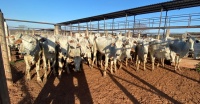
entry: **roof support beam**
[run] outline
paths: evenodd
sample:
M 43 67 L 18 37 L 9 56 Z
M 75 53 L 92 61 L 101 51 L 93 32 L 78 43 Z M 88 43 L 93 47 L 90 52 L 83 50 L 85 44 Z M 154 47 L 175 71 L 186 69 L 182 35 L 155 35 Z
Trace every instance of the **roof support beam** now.
M 163 8 L 161 8 L 160 20 L 159 24 L 158 35 L 157 39 L 160 39 L 160 28 L 162 20 L 162 14 Z

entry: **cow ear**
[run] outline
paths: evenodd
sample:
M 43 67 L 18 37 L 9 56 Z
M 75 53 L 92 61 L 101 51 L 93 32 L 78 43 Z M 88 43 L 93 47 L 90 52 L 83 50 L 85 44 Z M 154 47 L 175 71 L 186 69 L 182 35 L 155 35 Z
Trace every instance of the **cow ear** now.
M 115 43 L 111 43 L 112 48 L 114 45 L 115 47 Z
M 199 40 L 196 40 L 196 43 L 199 43 Z

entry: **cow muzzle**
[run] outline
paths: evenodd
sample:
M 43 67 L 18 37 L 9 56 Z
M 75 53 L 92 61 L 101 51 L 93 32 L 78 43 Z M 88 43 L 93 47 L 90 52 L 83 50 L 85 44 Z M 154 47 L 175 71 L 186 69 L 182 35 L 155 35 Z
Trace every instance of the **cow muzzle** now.
M 116 54 L 116 56 L 120 56 L 120 54 Z
M 53 54 L 56 52 L 54 51 L 48 51 L 48 53 Z
M 189 51 L 194 51 L 194 49 L 189 49 Z

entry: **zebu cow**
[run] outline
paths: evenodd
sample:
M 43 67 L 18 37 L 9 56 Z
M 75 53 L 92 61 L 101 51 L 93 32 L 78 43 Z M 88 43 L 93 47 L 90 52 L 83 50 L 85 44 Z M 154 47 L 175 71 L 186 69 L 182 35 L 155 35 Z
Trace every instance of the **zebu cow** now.
M 136 70 L 138 70 L 139 69 L 140 61 L 144 62 L 143 63 L 143 69 L 146 70 L 146 65 L 147 59 L 148 49 L 149 43 L 143 40 L 144 41 L 138 41 L 137 45 L 136 46 L 136 50 L 135 48 L 136 52 Z
M 179 62 L 180 64 L 181 58 L 182 58 L 188 54 L 189 52 L 189 50 L 194 50 L 193 46 L 194 42 L 192 39 L 193 38 L 187 37 L 189 38 L 181 40 L 177 39 L 169 38 L 167 40 L 171 51 L 175 52 L 176 53 L 175 58 L 175 71 L 176 69 L 180 69 L 179 66 Z
M 18 47 L 21 43 L 21 39 L 20 39 L 22 36 L 22 34 L 16 34 L 18 35 L 13 35 L 7 36 L 8 40 L 8 43 L 9 47 L 14 49 L 15 48 L 20 48 Z
M 67 70 L 68 75 L 70 73 L 68 65 L 68 59 L 67 61 L 68 57 L 69 48 L 68 41 L 68 36 L 60 36 L 62 35 L 58 36 L 57 40 L 58 44 L 59 44 L 57 49 L 58 53 L 58 58 L 59 70 L 58 68 L 59 77 L 61 77 L 61 73 L 63 68 L 66 68 Z M 63 62 L 62 62 L 62 58 L 63 59 L 65 63 L 65 67 Z
M 150 57 L 152 64 L 152 70 L 154 70 L 154 67 L 155 59 L 158 59 L 161 63 L 164 68 L 164 61 L 165 59 L 168 60 L 172 59 L 170 57 L 170 50 L 168 45 L 167 42 L 160 40 L 156 39 L 154 40 L 149 42 L 149 51 Z M 158 68 L 159 64 L 159 62 L 157 65 Z
M 55 49 L 57 44 L 56 43 L 56 37 L 53 35 L 46 35 L 48 36 L 44 36 L 41 38 L 42 42 L 41 41 L 42 51 L 43 65 L 45 66 L 43 66 L 47 71 L 47 64 L 48 66 L 49 71 L 50 70 L 52 66 L 54 75 L 58 74 L 57 73 L 56 68 L 55 70 L 56 58 L 56 51 Z
M 84 58 L 87 57 L 89 64 L 90 68 L 91 66 L 91 57 L 92 59 L 91 55 L 92 53 L 90 52 L 92 52 L 91 48 L 91 44 L 89 44 L 89 42 L 88 37 L 81 37 L 83 38 L 79 38 L 79 42 L 81 49 L 81 54 Z
M 73 37 L 69 36 L 67 41 L 68 41 L 69 48 L 68 55 L 68 59 L 72 58 L 74 62 L 75 68 L 74 72 L 75 71 L 81 71 L 82 69 L 82 65 L 81 61 L 82 63 L 81 54 L 81 50 L 80 45 L 77 39 Z
M 109 58 L 111 61 L 111 73 L 113 73 L 113 69 L 112 67 L 114 62 L 114 71 L 116 71 L 117 56 L 118 58 L 121 54 L 121 53 L 123 42 L 119 40 L 119 41 L 114 38 L 101 37 L 97 37 L 95 40 L 94 51 L 94 59 L 92 60 L 95 60 L 97 51 L 101 52 L 100 53 L 105 55 L 105 67 L 103 72 L 103 76 L 107 75 L 106 74 L 106 70 L 108 66 L 108 64 Z M 101 69 L 102 67 L 102 60 L 101 62 Z
M 20 45 L 20 50 L 19 52 L 26 54 L 24 55 L 24 59 L 26 66 L 26 70 L 27 78 L 29 81 L 31 77 L 30 76 L 30 71 L 31 65 L 36 64 L 36 65 L 37 81 L 41 82 L 40 73 L 39 75 L 40 65 L 40 60 L 41 52 L 42 52 L 40 47 L 39 45 L 39 41 L 36 39 L 37 38 L 30 35 L 24 35 L 20 38 L 22 39 L 21 43 L 22 42 Z M 46 69 L 45 71 L 45 77 L 47 76 Z

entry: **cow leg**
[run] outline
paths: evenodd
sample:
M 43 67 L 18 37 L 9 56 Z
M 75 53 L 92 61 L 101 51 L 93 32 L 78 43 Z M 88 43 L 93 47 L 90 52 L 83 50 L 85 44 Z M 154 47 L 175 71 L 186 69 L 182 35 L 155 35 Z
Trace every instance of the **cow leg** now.
M 51 70 L 51 60 L 49 59 L 47 60 L 48 64 L 48 69 Z
M 118 71 L 117 70 L 117 60 L 115 58 L 114 63 L 114 72 Z
M 161 62 L 163 67 L 164 67 L 164 58 L 161 58 Z
M 103 72 L 103 76 L 106 76 L 106 72 L 108 65 L 108 60 L 109 60 L 108 56 L 105 56 L 105 67 Z M 101 61 L 101 63 L 102 63 L 102 62 Z
M 128 58 L 126 58 L 126 68 L 128 64 Z
M 131 56 L 130 57 L 132 63 L 133 61 L 133 60 Z
M 179 56 L 178 55 L 178 60 L 177 64 L 178 62 L 177 67 L 180 72 L 180 68 L 179 64 L 181 60 Z
M 43 61 L 43 65 L 44 69 L 43 67 L 45 73 L 44 76 L 45 80 L 47 77 L 47 67 L 46 58 L 44 54 L 44 51 L 42 57 Z
M 40 59 L 38 59 L 36 63 L 36 67 L 37 79 L 38 82 L 42 82 L 42 80 L 41 80 L 39 71 L 40 69 Z
M 63 67 L 62 61 L 62 57 L 59 56 L 58 61 L 59 65 L 58 70 L 58 78 L 61 78 L 61 75 Z
M 97 65 L 97 61 L 96 54 L 98 53 L 94 52 L 93 56 L 92 67 L 91 65 L 92 69 L 94 65 L 94 61 L 96 61 L 96 65 Z
M 143 68 L 145 70 L 146 70 L 146 66 L 147 58 L 147 54 L 145 54 L 144 56 L 144 60 L 143 65 L 144 63 Z
M 152 57 L 151 62 L 152 60 L 152 70 L 156 69 L 155 68 L 155 64 L 154 66 L 155 62 L 155 57 Z
M 68 59 L 67 57 L 65 66 L 67 70 L 67 73 L 70 74 L 69 67 L 68 68 L 69 57 Z
M 136 68 L 138 64 L 138 55 L 136 55 Z
M 28 55 L 27 57 L 25 54 L 24 59 L 26 66 L 26 68 L 27 80 L 30 80 L 31 79 L 30 74 L 30 66 L 28 60 Z
M 139 70 L 140 60 L 137 59 L 136 64 L 137 62 L 136 66 L 136 70 Z
M 175 72 L 177 68 L 177 63 L 178 65 L 177 60 L 178 56 L 175 56 Z
M 89 65 L 90 69 L 92 67 L 91 62 L 92 61 L 91 58 L 88 58 Z
M 53 66 L 53 72 L 55 76 L 57 76 L 57 72 L 55 68 L 56 61 L 57 60 L 53 59 L 52 68 Z
M 114 61 L 112 59 L 111 61 L 111 68 L 110 69 L 112 75 L 113 73 L 113 65 Z
M 120 65 L 119 69 L 123 68 L 122 67 L 122 61 L 120 61 Z
M 155 58 L 151 52 L 150 53 L 150 57 L 152 64 L 152 70 L 156 69 L 155 68 Z

